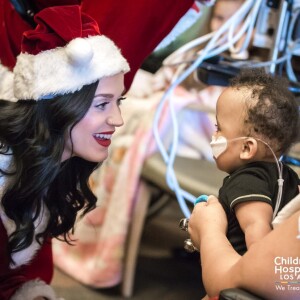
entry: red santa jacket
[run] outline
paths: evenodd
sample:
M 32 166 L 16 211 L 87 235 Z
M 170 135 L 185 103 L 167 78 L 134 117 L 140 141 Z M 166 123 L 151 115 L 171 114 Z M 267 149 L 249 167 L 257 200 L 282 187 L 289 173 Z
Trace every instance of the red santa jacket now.
M 50 240 L 44 243 L 44 244 L 38 251 L 31 261 L 27 264 L 14 269 L 9 267 L 9 262 L 8 258 L 7 247 L 8 239 L 6 230 L 1 220 L 0 221 L 0 289 L 0 300 L 7 300 L 11 298 L 13 294 L 17 291 L 27 282 L 32 281 L 38 279 L 42 280 L 46 283 L 50 283 L 53 275 L 53 266 L 51 244 Z

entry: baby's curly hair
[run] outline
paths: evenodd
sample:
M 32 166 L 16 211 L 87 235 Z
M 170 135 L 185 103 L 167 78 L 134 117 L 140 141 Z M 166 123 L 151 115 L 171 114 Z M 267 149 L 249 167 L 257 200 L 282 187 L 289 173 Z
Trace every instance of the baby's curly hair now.
M 273 150 L 283 155 L 299 137 L 299 110 L 297 102 L 294 96 L 288 89 L 288 81 L 284 78 L 268 74 L 262 69 L 244 69 L 241 73 L 231 80 L 230 85 L 232 88 L 249 90 L 251 94 L 249 99 L 246 99 L 247 109 L 245 120 L 245 126 L 249 131 L 249 136 L 259 137 L 269 143 Z

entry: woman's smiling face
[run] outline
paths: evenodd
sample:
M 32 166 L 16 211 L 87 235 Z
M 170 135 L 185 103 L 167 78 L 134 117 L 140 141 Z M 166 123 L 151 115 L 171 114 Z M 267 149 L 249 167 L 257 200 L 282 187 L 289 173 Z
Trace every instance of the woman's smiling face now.
M 124 89 L 124 73 L 119 73 L 119 74 L 109 77 L 102 78 L 99 82 L 94 98 L 90 107 L 85 115 L 74 127 L 71 132 L 71 139 L 69 135 L 65 142 L 65 146 L 62 157 L 62 161 L 74 156 L 80 157 L 88 161 L 95 162 L 101 162 L 107 158 L 108 154 L 108 148 L 111 142 L 111 138 L 116 128 L 123 125 L 123 120 L 121 115 L 120 106 Z

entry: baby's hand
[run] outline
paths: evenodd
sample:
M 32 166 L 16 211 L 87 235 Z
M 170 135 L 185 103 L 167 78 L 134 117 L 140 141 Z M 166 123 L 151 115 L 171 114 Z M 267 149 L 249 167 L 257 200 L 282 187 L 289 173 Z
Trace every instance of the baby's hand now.
M 208 198 L 208 196 L 206 195 L 202 195 L 200 196 L 195 200 L 194 205 L 195 205 L 201 202 L 207 202 Z
M 192 240 L 194 245 L 200 250 L 201 239 L 206 235 L 213 236 L 217 232 L 226 233 L 227 227 L 227 220 L 225 212 L 222 206 L 218 200 L 215 196 L 209 196 L 207 202 L 202 202 L 196 203 L 189 220 L 189 224 L 188 231 Z

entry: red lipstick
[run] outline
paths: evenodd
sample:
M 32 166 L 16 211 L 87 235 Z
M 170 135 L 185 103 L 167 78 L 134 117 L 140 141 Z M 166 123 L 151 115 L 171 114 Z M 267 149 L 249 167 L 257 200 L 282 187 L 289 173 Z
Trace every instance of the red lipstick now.
M 109 146 L 111 143 L 111 138 L 114 131 L 108 131 L 110 132 L 105 132 L 97 133 L 93 135 L 94 138 L 98 144 L 104 147 L 109 147 Z

